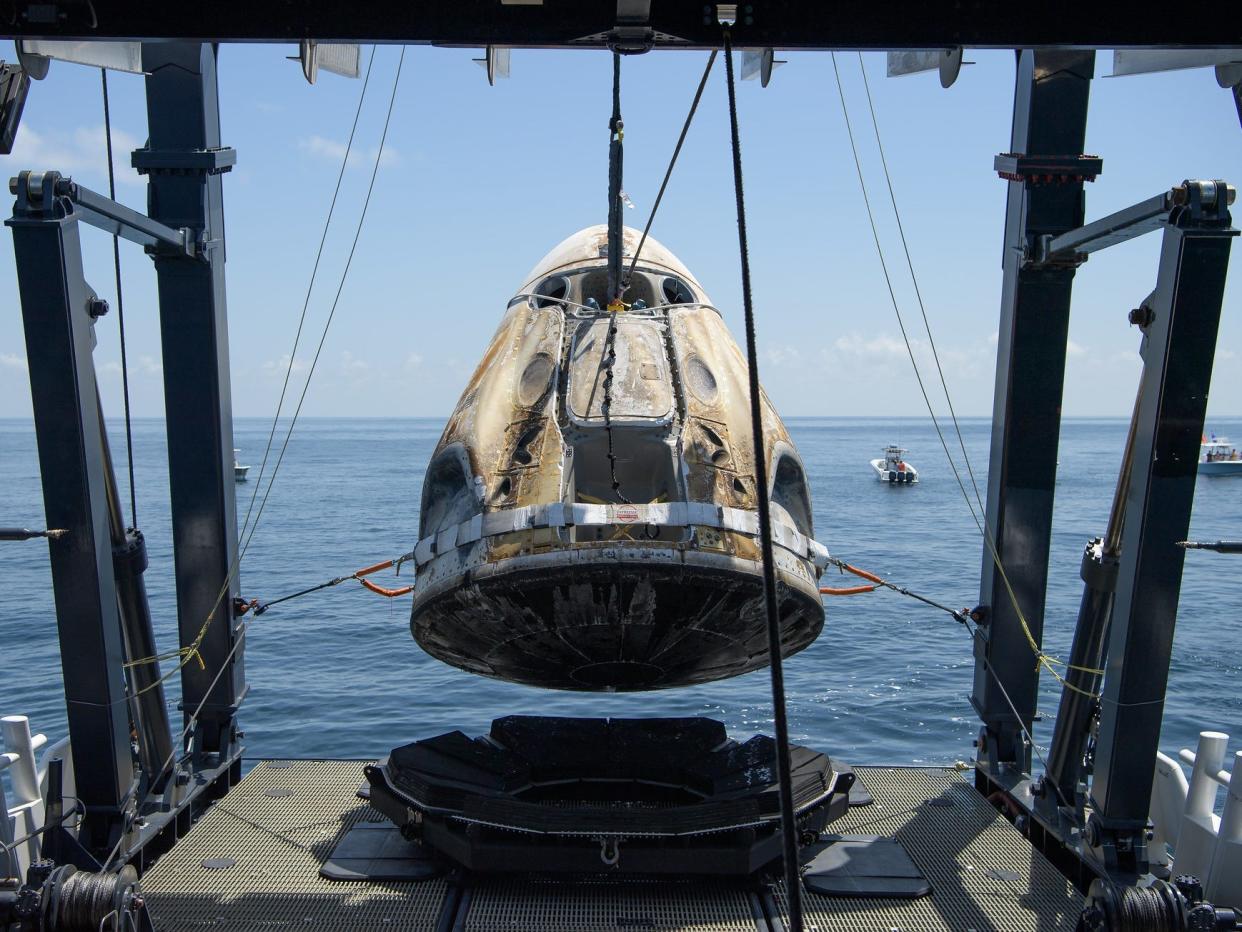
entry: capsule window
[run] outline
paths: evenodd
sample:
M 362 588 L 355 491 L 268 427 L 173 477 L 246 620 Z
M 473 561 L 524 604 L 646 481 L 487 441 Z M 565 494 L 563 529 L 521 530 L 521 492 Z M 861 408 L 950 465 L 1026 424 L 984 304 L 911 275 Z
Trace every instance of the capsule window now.
M 543 308 L 557 305 L 561 301 L 567 298 L 569 291 L 569 280 L 562 276 L 553 276 L 543 280 L 534 290 L 536 297 L 532 302 L 536 308 Z
M 689 304 L 696 303 L 696 297 L 688 285 L 676 277 L 668 277 L 663 280 L 662 289 L 666 304 Z
M 812 514 L 808 488 L 802 467 L 798 460 L 787 454 L 780 456 L 774 471 L 774 478 L 772 482 L 771 501 L 783 507 L 793 521 L 797 530 L 807 536 L 813 536 Z

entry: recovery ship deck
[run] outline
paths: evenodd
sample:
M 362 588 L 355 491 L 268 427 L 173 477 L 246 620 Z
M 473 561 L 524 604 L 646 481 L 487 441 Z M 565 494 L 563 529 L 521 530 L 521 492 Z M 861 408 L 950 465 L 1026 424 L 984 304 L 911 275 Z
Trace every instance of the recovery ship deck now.
M 332 881 L 319 874 L 343 834 L 361 822 L 388 823 L 358 797 L 363 761 L 262 761 L 222 799 L 142 878 L 145 894 L 157 928 L 242 930 L 290 928 L 361 930 L 401 928 L 472 932 L 537 929 L 570 932 L 609 930 L 784 931 L 781 882 L 662 881 L 574 880 L 448 874 L 419 882 Z M 831 898 L 803 892 L 807 930 L 1009 932 L 1074 929 L 1083 897 L 956 769 L 863 767 L 856 772 L 875 802 L 855 808 L 832 826 L 837 833 L 895 837 L 933 888 L 930 895 L 916 899 Z

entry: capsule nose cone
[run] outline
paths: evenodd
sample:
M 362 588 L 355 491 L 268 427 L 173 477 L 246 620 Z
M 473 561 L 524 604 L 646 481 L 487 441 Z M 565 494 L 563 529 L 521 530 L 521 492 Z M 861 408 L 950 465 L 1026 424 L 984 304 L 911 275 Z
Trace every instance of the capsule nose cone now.
M 758 572 L 625 564 L 613 560 L 593 566 L 536 566 L 494 574 L 427 599 L 417 606 L 411 624 L 416 641 L 434 657 L 473 672 L 540 687 L 587 691 L 640 691 L 709 682 L 761 668 L 768 660 L 762 579 Z M 792 578 L 778 586 L 783 654 L 795 653 L 813 641 L 822 627 L 823 615 L 817 592 L 808 587 L 789 584 Z

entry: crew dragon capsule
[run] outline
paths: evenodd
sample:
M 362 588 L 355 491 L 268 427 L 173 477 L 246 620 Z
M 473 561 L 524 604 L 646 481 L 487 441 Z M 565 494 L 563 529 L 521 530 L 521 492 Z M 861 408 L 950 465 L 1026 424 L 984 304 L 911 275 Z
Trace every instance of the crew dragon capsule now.
M 640 691 L 713 681 L 761 668 L 769 660 L 746 360 L 701 285 L 671 252 L 648 237 L 626 291 L 624 311 L 608 312 L 607 228 L 596 225 L 567 238 L 538 263 L 514 298 L 436 446 L 423 483 L 411 629 L 416 640 L 431 656 L 470 672 L 540 687 L 594 691 Z M 821 632 L 824 614 L 817 584 L 828 554 L 813 538 L 811 502 L 804 467 L 785 427 L 765 395 L 762 399 L 765 462 L 769 478 L 782 645 L 786 656 L 806 648 Z M 622 234 L 627 268 L 640 236 L 628 227 Z

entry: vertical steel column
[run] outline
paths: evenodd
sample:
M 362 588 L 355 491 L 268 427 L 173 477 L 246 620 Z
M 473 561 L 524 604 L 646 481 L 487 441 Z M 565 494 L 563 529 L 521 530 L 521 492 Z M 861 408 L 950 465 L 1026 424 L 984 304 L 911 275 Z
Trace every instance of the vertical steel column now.
M 79 797 L 88 811 L 79 838 L 88 849 L 107 851 L 118 835 L 134 783 L 129 714 L 123 667 L 124 658 L 100 440 L 101 430 L 92 354 L 94 343 L 92 314 L 101 308 L 83 277 L 78 225 L 71 202 L 54 194 L 57 173 L 23 174 L 18 180 L 14 217 L 5 223 L 12 228 L 43 488 L 47 526 L 69 531 L 49 544 L 68 720 Z
M 1145 334 L 1138 420 L 1104 686 L 1092 788 L 1092 845 L 1101 847 L 1107 864 L 1120 870 L 1141 872 L 1146 868 L 1145 835 L 1185 554 L 1174 542 L 1186 539 L 1191 514 L 1199 454 L 1232 236 L 1224 183 L 1189 183 L 1190 203 L 1173 211 L 1164 233 L 1157 287 L 1138 312 Z
M 231 742 L 233 715 L 245 689 L 241 650 L 227 660 L 235 644 L 233 598 L 239 594 L 230 381 L 224 281 L 224 222 L 220 174 L 234 163 L 234 151 L 220 146 L 215 47 L 201 43 L 157 42 L 143 45 L 149 131 L 148 147 L 133 152 L 133 166 L 149 176 L 149 215 L 170 227 L 191 229 L 199 239 L 202 258 L 156 255 L 155 263 L 158 278 L 179 628 L 182 647 L 194 643 L 208 617 L 212 618 L 199 650 L 206 669 L 189 662 L 181 672 L 183 709 L 188 716 L 204 702 L 198 721 L 198 750 L 217 753 Z M 223 666 L 224 670 L 213 690 L 208 688 Z
M 987 525 L 1032 636 L 1041 643 L 1073 268 L 1026 268 L 1024 259 L 1035 236 L 1061 234 L 1083 223 L 1083 181 L 1070 179 L 1053 185 L 1026 178 L 1009 184 L 1003 264 L 1004 271 L 987 504 Z M 1029 728 L 1035 713 L 1038 678 L 1036 660 L 990 550 L 985 544 L 979 602 L 990 610 L 975 644 L 976 664 L 972 700 L 986 728 L 979 752 L 981 761 L 1016 763 L 1024 772 L 1030 770 L 1030 752 L 1023 742 L 1022 726 Z M 1011 150 L 1029 156 L 1068 156 L 1082 153 L 1094 51 L 1024 51 L 1019 52 Z M 1015 719 L 997 679 L 1013 701 L 1021 720 Z

